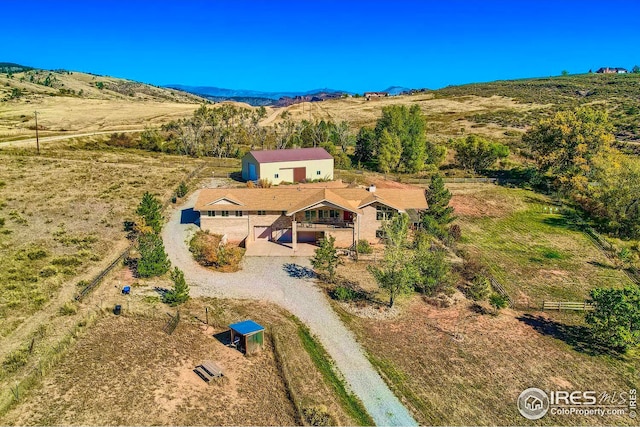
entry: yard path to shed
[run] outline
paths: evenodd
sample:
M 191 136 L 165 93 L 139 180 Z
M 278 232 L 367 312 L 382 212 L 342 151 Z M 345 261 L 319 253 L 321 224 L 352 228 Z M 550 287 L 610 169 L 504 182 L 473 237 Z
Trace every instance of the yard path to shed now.
M 291 312 L 304 322 L 327 350 L 352 391 L 361 401 L 377 425 L 396 426 L 415 426 L 417 423 L 388 387 L 367 359 L 361 346 L 357 343 L 354 335 L 344 325 L 328 303 L 323 293 L 314 283 L 308 259 L 301 257 L 247 257 L 243 262 L 243 269 L 236 273 L 216 273 L 202 267 L 194 261 L 188 249 L 187 240 L 196 230 L 198 226 L 188 223 L 198 192 L 195 192 L 184 205 L 173 212 L 163 232 L 164 244 L 172 264 L 183 270 L 190 286 L 192 297 L 220 297 L 264 300 L 276 303 Z

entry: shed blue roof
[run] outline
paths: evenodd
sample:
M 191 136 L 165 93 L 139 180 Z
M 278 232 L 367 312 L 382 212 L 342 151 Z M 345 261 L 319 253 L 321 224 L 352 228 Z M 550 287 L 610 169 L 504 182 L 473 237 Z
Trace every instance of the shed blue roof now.
M 251 320 L 247 320 L 229 325 L 230 328 L 242 335 L 246 335 L 264 330 L 264 327 Z

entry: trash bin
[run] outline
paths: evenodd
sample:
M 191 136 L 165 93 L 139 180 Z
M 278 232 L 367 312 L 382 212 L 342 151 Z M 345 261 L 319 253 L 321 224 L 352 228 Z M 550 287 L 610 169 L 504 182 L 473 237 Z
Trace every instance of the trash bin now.
M 130 295 L 130 286 L 124 286 L 122 290 L 122 294 L 128 295 L 129 293 Z
M 114 315 L 120 315 L 121 313 L 121 309 L 122 309 L 121 305 L 115 305 L 114 309 L 113 310 Z

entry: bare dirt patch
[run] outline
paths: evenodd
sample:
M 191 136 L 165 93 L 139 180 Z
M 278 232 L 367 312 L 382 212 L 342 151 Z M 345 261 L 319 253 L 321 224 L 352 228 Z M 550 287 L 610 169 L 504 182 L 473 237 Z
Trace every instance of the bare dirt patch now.
M 213 335 L 219 328 L 205 328 L 189 321 L 182 321 L 171 337 L 161 331 L 166 321 L 162 318 L 151 318 L 108 315 L 99 321 L 88 334 L 81 339 L 64 360 L 45 380 L 42 386 L 4 417 L 3 423 L 50 425 L 59 424 L 92 425 L 291 425 L 295 423 L 294 407 L 288 398 L 276 364 L 270 341 L 266 342 L 266 350 L 248 357 L 220 343 Z M 194 367 L 206 359 L 214 360 L 225 370 L 225 377 L 208 385 L 193 372 Z

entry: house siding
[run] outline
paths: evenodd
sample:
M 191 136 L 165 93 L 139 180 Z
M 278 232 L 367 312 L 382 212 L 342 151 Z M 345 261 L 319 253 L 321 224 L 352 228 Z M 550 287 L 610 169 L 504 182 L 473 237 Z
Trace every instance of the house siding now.
M 206 216 L 206 212 L 202 212 L 200 220 L 200 225 L 202 230 L 208 231 L 214 234 L 227 235 L 228 241 L 236 243 L 242 242 L 246 237 L 249 230 L 248 225 L 249 221 L 249 217 L 212 217 Z
M 376 211 L 377 203 L 370 204 L 372 205 L 367 206 L 362 209 L 363 213 L 359 215 L 358 222 L 358 232 L 356 235 L 356 239 L 363 239 L 373 243 L 379 240 L 376 236 L 376 231 L 382 227 L 382 221 L 376 219 Z
M 264 178 L 269 180 L 274 184 L 279 184 L 283 182 L 294 182 L 294 174 L 293 170 L 296 168 L 306 168 L 305 180 L 309 180 L 324 179 L 333 180 L 334 159 L 323 159 L 321 160 L 315 160 L 267 163 L 260 164 L 259 173 L 259 178 Z M 244 163 L 243 165 L 243 175 L 244 173 Z M 274 177 L 277 173 L 278 178 Z M 316 173 L 320 170 L 320 174 Z

